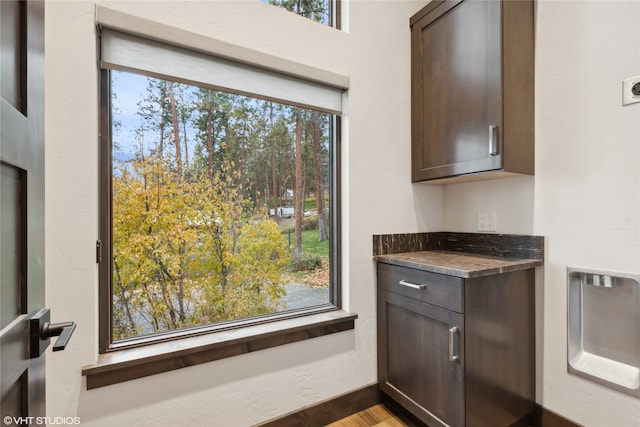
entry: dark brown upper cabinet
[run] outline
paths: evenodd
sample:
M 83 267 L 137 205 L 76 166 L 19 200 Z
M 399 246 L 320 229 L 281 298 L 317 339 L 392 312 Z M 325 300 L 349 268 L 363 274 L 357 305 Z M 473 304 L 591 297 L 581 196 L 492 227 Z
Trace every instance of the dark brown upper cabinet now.
M 435 183 L 448 183 L 534 173 L 534 1 L 434 0 L 411 18 L 412 102 L 412 182 L 427 181 Z

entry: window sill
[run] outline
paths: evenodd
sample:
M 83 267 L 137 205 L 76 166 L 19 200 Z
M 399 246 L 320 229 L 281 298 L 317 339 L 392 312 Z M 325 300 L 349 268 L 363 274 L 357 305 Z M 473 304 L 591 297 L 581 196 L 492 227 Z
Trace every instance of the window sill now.
M 87 377 L 87 390 L 101 387 L 147 376 L 260 350 L 353 329 L 357 315 L 338 310 L 257 325 L 149 345 L 142 347 L 121 350 L 99 355 L 96 363 L 83 368 L 82 375 Z

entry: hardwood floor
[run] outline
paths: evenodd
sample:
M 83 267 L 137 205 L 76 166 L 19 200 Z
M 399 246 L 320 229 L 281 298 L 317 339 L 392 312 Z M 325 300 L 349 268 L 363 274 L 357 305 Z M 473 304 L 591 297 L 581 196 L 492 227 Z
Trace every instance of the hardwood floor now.
M 379 427 L 407 427 L 408 425 L 390 411 L 383 404 L 379 404 L 327 425 L 326 427 L 370 427 L 374 426 Z

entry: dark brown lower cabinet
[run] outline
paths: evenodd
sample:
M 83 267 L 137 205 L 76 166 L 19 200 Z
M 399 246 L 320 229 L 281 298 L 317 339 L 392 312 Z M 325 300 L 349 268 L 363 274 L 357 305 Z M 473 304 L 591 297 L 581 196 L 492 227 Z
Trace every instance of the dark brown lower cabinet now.
M 527 425 L 535 407 L 535 383 L 534 270 L 530 269 L 474 278 L 465 279 L 382 263 L 378 263 L 378 373 L 380 389 L 398 403 L 429 426 L 484 426 L 491 427 Z

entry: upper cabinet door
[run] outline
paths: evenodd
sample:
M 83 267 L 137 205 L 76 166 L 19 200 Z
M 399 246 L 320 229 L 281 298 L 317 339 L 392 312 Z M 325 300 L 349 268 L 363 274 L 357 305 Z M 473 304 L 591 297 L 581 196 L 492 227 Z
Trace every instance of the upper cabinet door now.
M 412 37 L 412 178 L 414 182 L 463 176 L 477 178 L 479 173 L 492 172 L 484 178 L 513 173 L 533 173 L 533 2 L 508 2 L 473 0 L 447 0 L 430 3 L 411 19 Z

